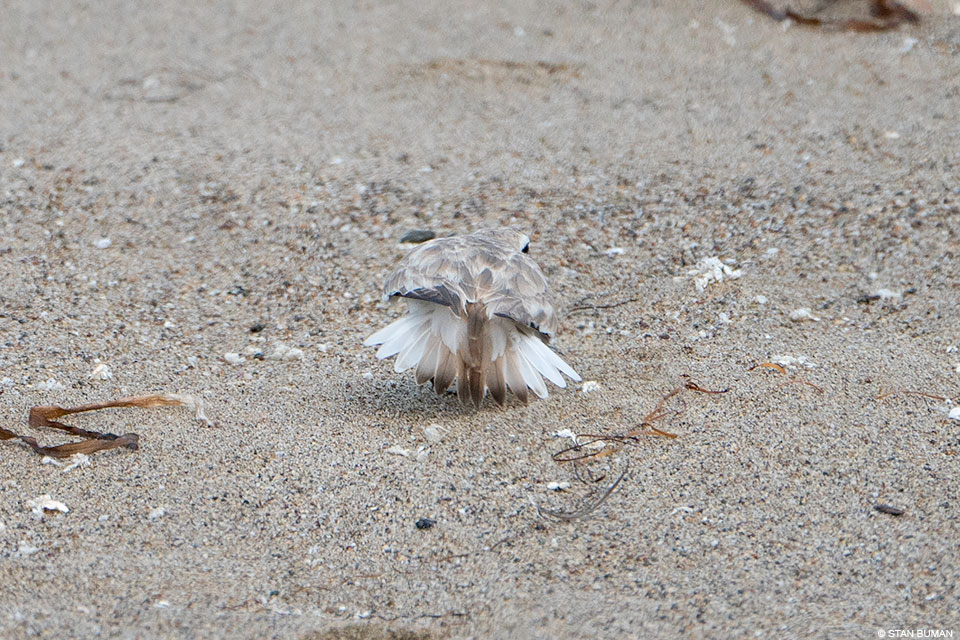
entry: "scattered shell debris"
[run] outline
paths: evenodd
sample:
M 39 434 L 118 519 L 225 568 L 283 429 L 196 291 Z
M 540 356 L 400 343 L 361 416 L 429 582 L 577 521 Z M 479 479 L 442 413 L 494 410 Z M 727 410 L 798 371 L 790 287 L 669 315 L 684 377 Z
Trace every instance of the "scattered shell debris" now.
M 52 499 L 48 493 L 35 498 L 27 501 L 26 506 L 31 509 L 32 513 L 36 516 L 43 517 L 47 511 L 67 513 L 71 510 L 62 502 Z
M 53 378 L 50 378 L 45 381 L 37 384 L 34 388 L 38 391 L 43 391 L 47 392 L 52 391 L 61 391 L 66 389 L 66 386 Z
M 304 353 L 301 349 L 290 347 L 281 343 L 277 343 L 270 354 L 266 356 L 267 359 L 274 360 L 286 360 L 284 361 L 301 360 L 304 358 Z
M 795 310 L 789 314 L 789 319 L 794 322 L 812 321 L 819 322 L 820 318 L 813 315 L 809 308 L 804 307 Z
M 742 269 L 735 269 L 721 261 L 718 257 L 712 257 L 699 260 L 694 269 L 688 271 L 687 275 L 694 278 L 694 283 L 698 292 L 702 292 L 713 282 L 721 282 L 725 279 L 739 279 L 742 275 Z
M 597 392 L 601 390 L 600 384 L 596 381 L 584 381 L 581 386 L 581 392 L 584 394 L 588 394 Z

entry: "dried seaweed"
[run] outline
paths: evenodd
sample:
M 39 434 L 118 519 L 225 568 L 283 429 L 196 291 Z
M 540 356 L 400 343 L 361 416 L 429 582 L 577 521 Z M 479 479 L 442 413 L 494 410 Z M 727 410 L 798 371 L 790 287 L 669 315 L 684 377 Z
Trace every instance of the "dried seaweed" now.
M 927 398 L 945 402 L 950 402 L 951 398 L 920 391 L 899 390 L 884 393 L 880 393 L 876 398 L 876 400 L 881 400 L 898 395 L 914 395 Z
M 567 310 L 567 315 L 582 311 L 594 311 L 602 309 L 610 309 L 640 301 L 642 298 L 636 297 L 605 304 L 590 304 L 585 302 L 590 296 L 586 296 L 579 301 L 576 305 Z
M 550 519 L 567 522 L 577 520 L 585 519 L 595 512 L 612 494 L 628 475 L 629 471 L 629 461 L 624 468 L 624 469 L 615 481 L 606 489 L 596 497 L 589 499 L 579 508 L 572 511 L 564 511 L 551 509 L 547 509 L 535 504 L 538 515 L 546 519 Z
M 845 30 L 859 32 L 874 32 L 891 30 L 905 23 L 919 23 L 921 16 L 894 0 L 870 0 L 870 14 L 873 19 L 838 19 L 834 20 L 819 18 L 814 15 L 802 14 L 788 7 L 780 10 L 767 0 L 741 0 L 749 7 L 768 16 L 777 21 L 791 20 L 800 25 L 836 30 Z
M 200 402 L 192 396 L 172 394 L 125 397 L 115 400 L 66 408 L 54 405 L 45 405 L 32 407 L 29 414 L 29 426 L 33 428 L 47 427 L 61 430 L 86 440 L 54 446 L 41 446 L 35 438 L 18 434 L 0 427 L 0 440 L 18 439 L 32 448 L 38 455 L 59 458 L 66 458 L 78 453 L 89 454 L 99 451 L 121 448 L 137 450 L 140 437 L 135 433 L 128 433 L 121 435 L 86 430 L 59 422 L 55 419 L 69 415 L 111 408 L 149 408 L 167 406 L 186 406 L 195 409 L 197 419 L 209 425 L 209 421 L 204 414 Z
M 824 389 L 815 384 L 810 382 L 799 376 L 794 376 L 793 378 L 777 386 L 778 389 L 786 386 L 790 384 L 802 384 L 810 387 L 822 394 L 824 393 Z M 753 371 L 758 368 L 768 368 L 776 371 L 783 375 L 787 375 L 787 370 L 780 365 L 769 362 L 761 362 L 749 368 L 748 371 Z

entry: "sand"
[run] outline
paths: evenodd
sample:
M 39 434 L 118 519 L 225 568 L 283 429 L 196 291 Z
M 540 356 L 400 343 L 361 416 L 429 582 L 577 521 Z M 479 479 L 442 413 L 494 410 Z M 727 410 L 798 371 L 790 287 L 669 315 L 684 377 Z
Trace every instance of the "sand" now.
M 185 409 L 111 410 L 70 420 L 83 428 L 140 433 L 140 449 L 95 453 L 87 466 L 52 466 L 17 441 L 0 442 L 0 637 L 373 638 L 869 637 L 901 629 L 960 630 L 960 421 L 947 416 L 960 398 L 960 74 L 960 22 L 950 1 L 917 2 L 924 22 L 882 34 L 828 33 L 775 23 L 735 2 L 642 2 L 595 3 L 155 3 L 136 11 L 127 3 L 6 5 L 0 29 L 0 415 L 3 425 L 56 444 L 69 436 L 24 425 L 31 405 L 73 405 L 141 393 L 187 393 L 202 399 L 215 426 L 203 426 Z M 380 301 L 379 283 L 408 247 L 397 240 L 413 228 L 449 234 L 506 223 L 524 229 L 567 314 L 555 344 L 594 390 L 554 389 L 546 400 L 473 411 L 396 373 L 360 341 L 402 311 Z M 667 400 L 654 426 L 678 437 L 642 436 L 579 469 L 553 460 L 573 433 L 628 434 L 672 390 L 690 383 L 725 395 L 686 390 Z M 626 470 L 628 475 L 590 518 L 559 522 L 539 510 L 576 511 Z M 714 257 L 730 267 L 723 281 L 697 281 L 697 264 Z M 28 503 L 45 494 L 70 510 L 36 514 Z M 279 344 L 303 351 L 286 359 L 269 359 Z M 881 503 L 904 510 L 899 516 L 875 510 Z

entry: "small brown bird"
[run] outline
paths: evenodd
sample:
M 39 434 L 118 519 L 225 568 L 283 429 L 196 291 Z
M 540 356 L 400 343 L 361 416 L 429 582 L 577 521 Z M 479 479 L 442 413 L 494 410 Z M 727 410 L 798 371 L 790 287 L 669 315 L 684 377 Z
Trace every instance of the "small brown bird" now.
M 508 389 L 526 404 L 529 390 L 541 398 L 549 395 L 543 377 L 562 389 L 567 386 L 562 374 L 579 383 L 581 377 L 547 345 L 558 324 L 551 290 L 539 266 L 528 255 L 529 237 L 510 228 L 482 230 L 463 236 L 431 240 L 411 251 L 385 281 L 385 298 L 405 297 L 409 313 L 363 341 L 366 346 L 381 345 L 376 357 L 382 359 L 398 355 L 394 369 L 399 373 L 415 366 L 418 385 L 432 380 L 435 392 L 444 393 L 456 378 L 459 400 L 479 406 L 486 391 L 502 406 Z

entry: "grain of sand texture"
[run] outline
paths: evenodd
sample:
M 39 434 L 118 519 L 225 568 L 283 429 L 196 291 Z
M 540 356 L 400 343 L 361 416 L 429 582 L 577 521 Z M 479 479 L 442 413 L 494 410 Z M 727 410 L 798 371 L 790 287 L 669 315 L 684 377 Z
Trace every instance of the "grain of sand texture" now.
M 215 427 L 203 426 L 186 409 L 110 410 L 67 421 L 89 429 L 140 433 L 140 449 L 99 452 L 84 466 L 52 466 L 17 441 L 0 442 L 0 633 L 2 638 L 371 638 L 876 637 L 878 630 L 960 630 L 960 421 L 948 416 L 960 397 L 960 21 L 952 1 L 916 1 L 923 22 L 883 33 L 828 32 L 777 23 L 737 2 L 607 2 L 149 3 L 5 3 L 0 28 L 0 398 L 2 425 L 53 445 L 70 437 L 24 424 L 31 405 L 74 405 L 141 393 L 186 393 L 202 398 Z M 380 301 L 380 282 L 409 246 L 397 242 L 411 228 L 447 235 L 500 224 L 523 228 L 566 313 L 555 344 L 595 391 L 553 389 L 545 401 L 472 410 L 396 374 L 360 341 L 401 311 Z M 552 458 L 578 433 L 623 434 L 635 429 L 667 393 L 690 382 L 723 395 L 685 390 L 667 401 L 655 426 L 678 437 L 642 436 L 577 470 Z M 629 475 L 589 518 L 569 522 L 540 516 L 536 507 L 573 512 L 630 466 Z M 729 266 L 722 283 L 689 274 L 712 257 Z M 45 494 L 70 510 L 33 512 L 31 501 Z M 302 351 L 271 360 L 279 345 Z M 875 510 L 882 503 L 904 510 L 899 516 Z

